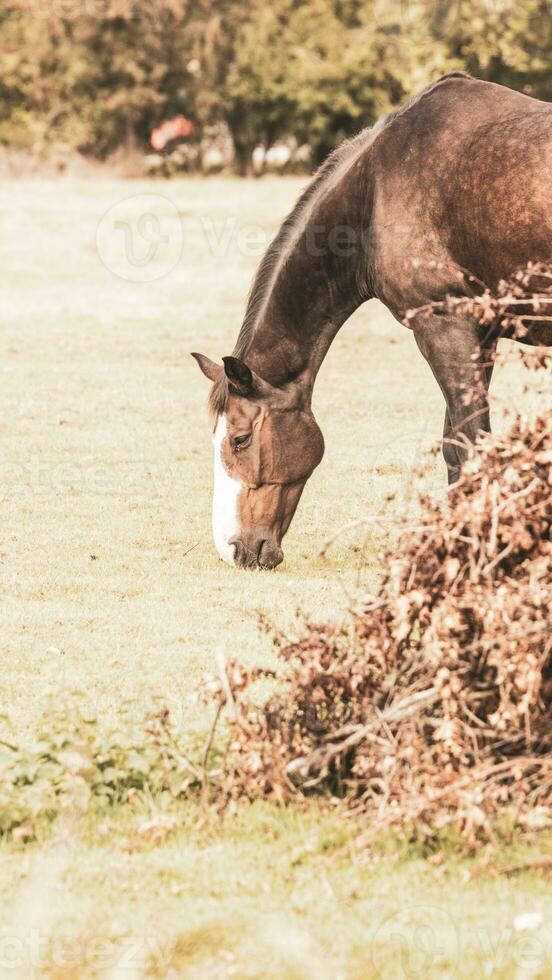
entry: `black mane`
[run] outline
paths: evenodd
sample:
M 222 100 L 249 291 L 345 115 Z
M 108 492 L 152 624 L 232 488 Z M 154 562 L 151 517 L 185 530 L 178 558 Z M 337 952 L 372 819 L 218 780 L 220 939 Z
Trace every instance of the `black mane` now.
M 327 183 L 337 168 L 373 130 L 367 128 L 342 144 L 331 153 L 316 172 L 310 183 L 297 200 L 292 210 L 284 220 L 278 232 L 264 253 L 256 273 L 248 296 L 245 315 L 232 355 L 243 359 L 247 354 L 254 333 L 259 312 L 265 300 L 275 267 L 284 250 L 291 234 L 295 228 L 304 210 L 314 198 L 321 187 Z M 213 386 L 209 400 L 210 411 L 216 416 L 224 410 L 227 392 L 224 374 Z

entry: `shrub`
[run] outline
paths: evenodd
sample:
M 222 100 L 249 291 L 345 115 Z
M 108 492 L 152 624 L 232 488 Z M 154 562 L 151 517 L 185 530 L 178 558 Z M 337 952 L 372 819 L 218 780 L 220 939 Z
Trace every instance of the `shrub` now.
M 260 673 L 231 662 L 212 690 L 215 697 L 228 706 L 233 733 L 232 749 L 224 789 L 230 798 L 270 795 L 283 799 L 319 792 L 346 796 L 353 808 L 363 808 L 375 826 L 395 826 L 424 838 L 450 824 L 471 840 L 492 836 L 494 822 L 505 805 L 519 822 L 535 822 L 535 808 L 552 804 L 552 414 L 548 412 L 531 424 L 519 419 L 505 440 L 480 442 L 472 454 L 457 485 L 445 500 L 420 499 L 420 526 L 407 531 L 383 556 L 383 576 L 376 596 L 366 597 L 352 610 L 348 625 L 317 624 L 305 619 L 298 636 L 275 635 L 282 663 L 279 690 L 261 707 L 255 705 L 250 692 Z

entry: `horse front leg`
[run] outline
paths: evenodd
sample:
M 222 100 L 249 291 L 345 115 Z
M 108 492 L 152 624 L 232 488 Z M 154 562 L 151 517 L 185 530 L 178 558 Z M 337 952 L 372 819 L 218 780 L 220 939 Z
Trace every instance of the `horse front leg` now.
M 445 418 L 443 430 L 442 450 L 447 468 L 448 480 L 449 485 L 456 483 L 459 478 L 461 464 L 458 455 L 458 450 L 450 417 L 448 407 L 445 412 Z
M 475 442 L 479 431 L 490 432 L 489 391 L 497 342 L 487 340 L 481 336 L 481 328 L 471 320 L 431 315 L 417 319 L 414 329 L 415 339 L 442 390 L 446 404 L 446 411 L 443 435 L 443 453 L 447 467 L 449 485 L 458 481 L 461 467 L 469 451 L 470 444 Z

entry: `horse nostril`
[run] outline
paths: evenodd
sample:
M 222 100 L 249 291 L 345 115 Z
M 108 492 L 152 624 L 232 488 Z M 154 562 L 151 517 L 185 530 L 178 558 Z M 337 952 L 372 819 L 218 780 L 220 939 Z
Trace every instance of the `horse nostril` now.
M 272 570 L 283 561 L 283 550 L 277 545 L 266 540 L 262 540 L 258 552 L 257 560 L 259 568 Z
M 228 542 L 230 546 L 233 546 L 234 550 L 234 563 L 239 567 L 243 566 L 244 552 L 244 548 L 243 544 L 237 536 L 231 538 Z
M 234 550 L 234 563 L 236 567 L 253 569 L 257 568 L 262 569 L 272 569 L 279 565 L 283 559 L 283 553 L 279 546 L 267 539 L 260 539 L 259 542 L 252 542 L 250 547 L 236 536 L 228 540 L 229 545 L 233 546 Z

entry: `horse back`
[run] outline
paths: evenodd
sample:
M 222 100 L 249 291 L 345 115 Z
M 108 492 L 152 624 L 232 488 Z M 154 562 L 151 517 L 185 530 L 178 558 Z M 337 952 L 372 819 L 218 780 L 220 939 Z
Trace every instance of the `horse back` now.
M 373 233 L 374 277 L 381 297 L 394 312 L 441 297 L 447 291 L 458 291 L 459 271 L 467 270 L 490 287 L 528 261 L 549 259 L 552 254 L 552 106 L 509 89 L 465 76 L 451 76 L 432 86 L 388 120 L 371 147 L 371 165 L 374 183 Z

